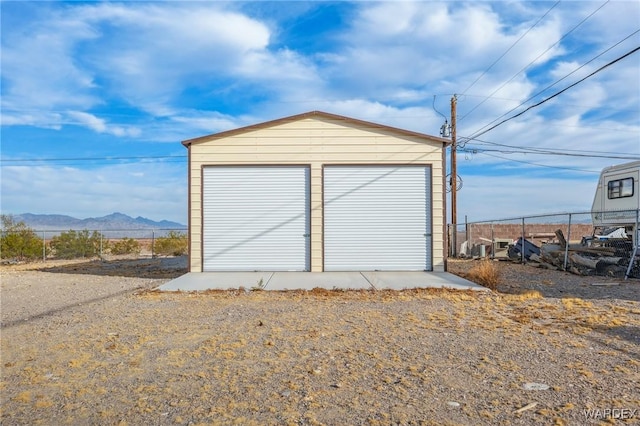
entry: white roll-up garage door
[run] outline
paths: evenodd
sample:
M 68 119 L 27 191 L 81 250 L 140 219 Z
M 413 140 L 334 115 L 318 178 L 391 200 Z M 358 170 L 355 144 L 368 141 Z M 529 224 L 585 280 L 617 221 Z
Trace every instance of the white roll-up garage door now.
M 329 271 L 369 271 L 380 270 L 415 271 L 432 270 L 431 205 L 431 169 L 427 166 L 325 166 L 324 171 L 324 270 Z
M 310 264 L 309 254 L 310 232 L 309 214 L 310 208 L 309 166 L 212 166 L 203 168 L 203 271 L 308 271 Z

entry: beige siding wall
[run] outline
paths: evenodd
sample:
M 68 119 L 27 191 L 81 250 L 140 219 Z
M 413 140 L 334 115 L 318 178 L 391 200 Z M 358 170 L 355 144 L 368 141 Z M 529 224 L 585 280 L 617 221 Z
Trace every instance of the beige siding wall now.
M 202 167 L 210 165 L 285 165 L 294 164 L 311 166 L 311 270 L 316 273 L 323 270 L 323 244 L 322 171 L 324 165 L 339 164 L 417 164 L 432 166 L 433 246 L 433 271 L 444 271 L 444 231 L 443 148 L 440 142 L 431 142 L 418 137 L 404 136 L 374 128 L 360 127 L 326 119 L 308 118 L 271 127 L 197 143 L 190 146 L 190 242 L 190 271 L 202 272 Z

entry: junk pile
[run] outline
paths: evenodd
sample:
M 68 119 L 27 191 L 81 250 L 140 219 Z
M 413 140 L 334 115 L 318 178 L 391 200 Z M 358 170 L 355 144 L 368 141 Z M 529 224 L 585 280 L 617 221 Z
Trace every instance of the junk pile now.
M 509 258 L 516 260 L 521 260 L 523 250 L 526 259 L 548 269 L 555 269 L 564 270 L 565 258 L 567 262 L 566 270 L 577 275 L 595 275 L 622 278 L 626 276 L 628 269 L 630 277 L 640 277 L 640 260 L 636 256 L 632 266 L 629 270 L 630 259 L 633 255 L 633 245 L 624 233 L 617 230 L 618 234 L 583 238 L 580 244 L 568 244 L 561 230 L 556 231 L 557 242 L 543 244 L 539 247 L 529 241 L 525 240 L 523 249 L 522 237 L 509 247 Z

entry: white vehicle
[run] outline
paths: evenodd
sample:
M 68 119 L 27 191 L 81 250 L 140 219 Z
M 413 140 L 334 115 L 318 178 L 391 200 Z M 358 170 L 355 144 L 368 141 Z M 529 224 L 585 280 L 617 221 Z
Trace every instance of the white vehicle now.
M 637 213 L 640 208 L 640 161 L 636 161 L 619 165 L 608 167 L 602 170 L 596 191 L 591 211 L 594 227 L 624 227 L 630 230 L 637 224 Z
M 640 267 L 636 259 L 640 238 L 640 231 L 638 226 L 640 210 L 640 161 L 636 161 L 602 169 L 593 203 L 591 212 L 594 228 L 594 234 L 591 241 L 599 241 L 610 247 L 614 247 L 622 252 L 630 251 L 630 258 L 625 276 L 625 280 L 630 276 L 632 269 Z M 597 229 L 601 235 L 596 236 Z

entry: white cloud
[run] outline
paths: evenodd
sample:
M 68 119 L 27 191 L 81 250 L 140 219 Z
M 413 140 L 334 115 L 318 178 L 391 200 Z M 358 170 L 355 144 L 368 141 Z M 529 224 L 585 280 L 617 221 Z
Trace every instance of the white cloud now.
M 182 111 L 178 114 L 172 116 L 171 121 L 177 126 L 188 129 L 192 133 L 192 137 L 197 137 L 202 135 L 209 134 L 241 127 L 247 124 L 254 124 L 249 121 L 248 123 L 243 122 L 241 117 L 235 117 L 227 116 L 217 113 L 204 113 L 196 111 Z
M 91 114 L 86 113 L 78 111 L 70 111 L 66 113 L 72 118 L 76 120 L 79 124 L 84 125 L 90 128 L 99 133 L 104 133 L 107 129 L 107 127 L 104 120 L 97 117 Z
M 376 102 L 360 99 L 351 99 L 349 100 L 328 102 L 324 106 L 331 112 L 341 115 L 404 129 L 425 133 L 429 133 L 429 130 L 439 128 L 443 121 L 443 119 L 429 107 L 420 107 L 398 108 Z
M 224 10 L 224 4 L 208 3 L 176 3 L 138 4 L 123 5 L 105 4 L 87 6 L 78 11 L 78 16 L 97 26 L 108 25 L 118 26 L 118 31 L 96 41 L 95 46 L 100 48 L 88 56 L 91 63 L 104 77 L 111 89 L 124 99 L 146 110 L 146 104 L 159 100 L 163 103 L 169 103 L 188 85 L 198 85 L 197 80 L 208 83 L 217 78 L 229 78 L 233 69 L 241 65 L 247 56 L 263 51 L 268 44 L 270 35 L 266 26 L 238 13 Z
M 4 110 L 21 112 L 23 109 L 51 111 L 62 107 L 90 107 L 99 101 L 92 91 L 95 86 L 92 73 L 79 67 L 73 59 L 73 50 L 77 43 L 89 41 L 96 37 L 96 33 L 86 24 L 75 20 L 62 18 L 28 23 L 27 27 L 14 32 L 3 31 L 2 54 L 3 97 L 2 104 Z
M 127 213 L 135 217 L 139 215 L 155 220 L 167 219 L 186 224 L 187 191 L 186 186 L 186 168 L 184 164 L 176 163 L 138 163 L 107 165 L 90 169 L 79 168 L 75 166 L 57 167 L 50 166 L 24 167 L 9 166 L 3 167 L 2 192 L 3 213 L 12 214 L 28 213 L 64 214 L 79 218 L 103 216 L 115 212 Z
M 395 84 L 399 82 L 418 83 L 427 81 L 437 85 L 437 80 L 464 77 L 459 86 L 470 84 L 469 73 L 486 69 L 497 57 L 496 52 L 506 51 L 527 29 L 523 28 L 516 33 L 508 33 L 508 28 L 489 4 L 477 3 L 466 5 L 451 3 L 395 3 L 366 3 L 351 29 L 342 37 L 346 45 L 340 63 L 340 70 L 349 69 L 351 75 L 365 75 L 371 80 Z M 559 35 L 559 26 L 555 21 L 550 22 L 535 29 L 521 42 L 523 46 L 510 52 L 493 71 L 497 78 L 504 79 L 535 58 Z
M 242 67 L 243 61 L 264 50 L 268 44 L 270 35 L 266 26 L 241 14 L 224 10 L 224 4 L 208 3 L 145 3 L 109 4 L 101 3 L 52 10 L 48 19 L 32 23 L 28 31 L 17 31 L 3 40 L 3 111 L 9 111 L 14 118 L 5 124 L 33 124 L 35 115 L 29 116 L 25 111 L 77 110 L 86 111 L 105 100 L 98 97 L 97 89 L 105 96 L 116 96 L 136 107 L 156 114 L 167 109 L 185 87 L 200 79 L 208 83 L 225 75 L 231 79 L 233 70 Z M 98 131 L 102 128 L 100 123 L 93 121 L 93 128 Z M 120 134 L 129 134 L 125 131 L 116 131 Z
M 98 133 L 108 133 L 118 137 L 127 136 L 139 136 L 142 131 L 138 128 L 129 126 L 125 127 L 108 125 L 105 120 L 95 116 L 95 115 L 79 111 L 69 111 L 65 113 L 71 118 L 73 124 L 74 123 L 89 128 Z
M 640 14 L 640 5 L 635 1 L 611 1 L 604 3 L 580 2 L 576 2 L 571 5 L 573 7 L 560 8 L 564 21 L 577 23 L 582 20 L 602 6 L 600 10 L 585 21 L 578 31 L 581 43 L 594 43 L 601 46 L 610 47 L 612 41 L 616 42 L 620 40 L 625 36 L 632 33 L 638 29 L 638 21 Z
M 286 8 L 288 12 L 262 19 L 234 3 L 202 2 L 41 3 L 45 10 L 21 21 L 2 18 L 2 125 L 63 129 L 70 125 L 92 130 L 106 141 L 107 136 L 176 144 L 182 140 L 316 109 L 437 135 L 443 120 L 430 106 L 437 93 L 436 107 L 448 116 L 450 94 L 463 92 L 530 28 L 553 4 L 529 2 L 402 2 L 358 2 L 350 5 L 348 23 L 325 40 L 315 40 L 308 46 L 274 38 L 287 33 L 285 25 L 297 24 L 295 14 L 311 6 L 276 3 L 263 7 Z M 468 136 L 637 29 L 639 2 L 610 2 L 556 46 L 549 48 L 601 4 L 586 2 L 562 2 L 458 100 L 458 137 Z M 489 132 L 479 139 L 521 147 L 619 152 L 640 155 L 638 107 L 640 98 L 637 55 L 620 62 L 552 100 Z M 461 172 L 466 183 L 464 197 L 491 208 L 484 185 L 471 185 L 474 181 L 491 184 L 508 197 L 535 195 L 539 208 L 546 204 L 544 191 L 528 190 L 538 178 L 545 188 L 560 187 L 563 178 L 589 182 L 592 176 L 510 162 L 480 154 L 466 154 L 474 160 L 465 162 L 461 152 Z M 78 210 L 89 211 L 91 198 L 71 184 L 77 180 L 93 183 L 87 193 L 96 192 L 103 200 L 117 199 L 117 191 L 110 191 L 109 184 L 127 194 L 124 177 L 139 176 L 142 193 L 133 190 L 132 200 L 144 207 L 149 201 L 143 193 L 153 193 L 153 179 L 173 190 L 183 191 L 187 184 L 182 179 L 177 188 L 153 172 L 153 167 L 115 166 L 102 169 L 100 175 L 72 168 L 63 172 L 55 168 L 38 169 L 57 186 L 39 181 L 37 188 L 64 198 L 61 187 L 70 192 Z M 623 160 L 514 154 L 494 152 L 497 156 L 561 167 L 595 170 Z M 538 101 L 635 47 L 640 39 L 637 35 L 534 100 Z M 30 191 L 32 202 L 15 190 L 7 199 L 4 192 L 14 181 L 3 167 L 3 198 L 25 206 L 36 206 L 37 194 Z M 520 190 L 501 189 L 499 180 L 521 185 Z M 557 206 L 561 210 L 581 203 L 568 201 Z M 2 10 L 18 7 L 22 2 L 5 3 Z M 20 189 L 28 188 L 17 167 Z M 490 182 L 479 177 L 504 174 Z M 306 29 L 305 36 L 314 39 L 313 29 Z M 476 144 L 477 149 L 496 147 Z M 104 201 L 108 207 L 119 202 Z
M 9 111 L 3 110 L 0 116 L 0 121 L 2 126 L 7 126 L 18 125 L 39 127 L 56 130 L 60 130 L 63 124 L 62 114 L 53 112 L 46 112 L 34 110 L 24 110 L 20 111 L 12 110 Z
M 170 56 L 183 57 L 192 55 L 203 56 L 215 49 L 234 52 L 238 54 L 255 49 L 263 49 L 269 42 L 269 32 L 266 26 L 248 17 L 233 11 L 225 10 L 224 4 L 180 3 L 103 4 L 85 6 L 77 10 L 77 15 L 80 19 L 95 23 L 108 22 L 121 27 L 122 33 L 116 35 L 121 43 L 125 39 L 132 38 L 132 46 L 145 47 L 137 43 L 146 41 L 152 49 L 159 47 L 162 51 L 165 47 Z M 146 38 L 150 36 L 162 36 L 155 40 Z M 176 49 L 179 45 L 183 49 Z

